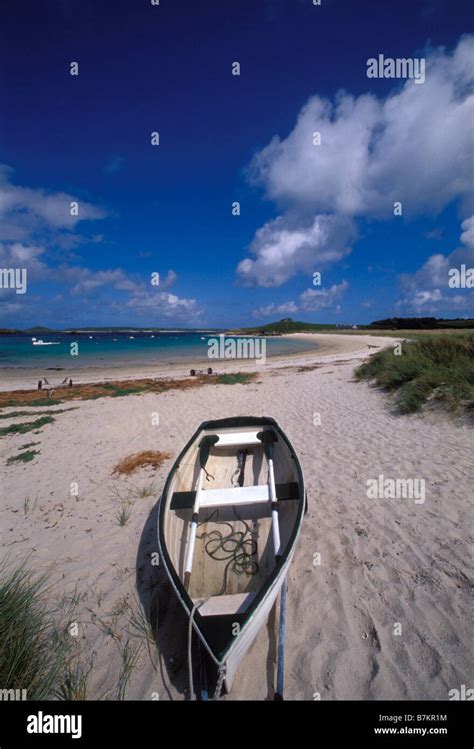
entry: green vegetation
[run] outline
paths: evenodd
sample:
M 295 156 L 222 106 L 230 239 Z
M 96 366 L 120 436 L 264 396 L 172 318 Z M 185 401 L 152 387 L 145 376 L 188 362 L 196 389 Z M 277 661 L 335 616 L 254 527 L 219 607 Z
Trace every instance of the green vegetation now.
M 380 330 L 386 329 L 393 330 L 417 330 L 438 330 L 455 328 L 470 329 L 474 328 L 474 320 L 470 319 L 452 319 L 454 320 L 438 319 L 433 317 L 415 318 L 402 318 L 394 317 L 372 322 L 367 326 L 361 326 L 368 330 L 372 328 Z
M 119 526 L 124 527 L 128 522 L 130 518 L 131 514 L 131 504 L 125 500 L 117 511 L 115 516 Z
M 39 429 L 47 424 L 53 423 L 56 420 L 51 416 L 44 416 L 32 422 L 27 422 L 20 424 L 14 424 L 7 427 L 0 428 L 0 437 L 12 434 L 23 434 L 35 430 Z
M 25 416 L 32 416 L 31 412 L 27 411 L 17 411 L 13 412 L 0 414 L 0 419 L 17 418 Z M 49 415 L 53 415 L 66 412 L 66 411 L 75 410 L 73 406 L 72 408 L 60 409 L 53 411 L 50 410 L 46 411 L 39 411 L 33 412 L 35 416 Z
M 93 667 L 93 660 L 92 656 L 88 663 L 84 666 L 76 660 L 75 664 L 71 663 L 67 663 L 64 678 L 58 690 L 58 695 L 59 699 L 69 701 L 83 701 L 87 699 L 89 686 L 89 680 Z
M 277 322 L 269 323 L 255 327 L 243 328 L 228 332 L 251 335 L 279 335 L 300 332 L 317 332 L 327 330 L 335 330 L 336 326 L 332 324 L 309 323 L 294 321 L 290 318 L 285 318 Z
M 2 634 L 0 641 L 0 683 L 3 689 L 26 689 L 28 700 L 52 699 L 55 695 L 56 689 L 62 678 L 62 672 L 67 651 L 67 635 L 55 625 L 53 612 L 44 604 L 45 579 L 35 575 L 23 565 L 7 572 L 3 562 L 0 580 L 0 630 Z
M 33 450 L 29 450 L 19 453 L 18 455 L 10 457 L 7 461 L 7 465 L 10 465 L 16 462 L 22 462 L 24 463 L 29 462 L 34 459 L 35 456 L 40 454 L 39 451 Z
M 472 410 L 474 404 L 474 334 L 439 334 L 419 338 L 417 341 L 403 343 L 400 356 L 395 354 L 396 349 L 389 348 L 377 353 L 356 370 L 356 377 L 373 381 L 379 386 L 388 391 L 396 392 L 397 409 L 402 413 L 416 412 L 429 400 L 434 398 L 441 403 L 449 410 L 454 411 L 463 405 Z
M 0 392 L 0 408 L 17 407 L 34 407 L 46 405 L 54 405 L 75 400 L 92 400 L 104 397 L 115 397 L 145 393 L 153 393 L 157 394 L 171 390 L 184 390 L 193 389 L 221 382 L 228 384 L 250 381 L 255 375 L 237 373 L 233 375 L 226 375 L 224 380 L 220 379 L 223 375 L 211 378 L 207 375 L 200 375 L 183 379 L 175 379 L 169 378 L 155 379 L 147 378 L 129 381 L 115 381 L 107 383 L 94 383 L 65 387 L 61 386 L 55 389 L 56 400 L 45 403 L 42 399 L 42 391 L 34 390 L 27 390 L 7 392 Z M 19 432 L 18 428 L 12 427 L 8 433 Z M 52 415 L 61 411 L 50 411 Z M 0 437 L 3 432 L 0 428 Z
M 231 373 L 229 374 L 223 374 L 216 376 L 214 381 L 218 384 L 247 384 L 251 382 L 255 379 L 255 373 Z
M 23 504 L 23 508 L 25 517 L 28 516 L 29 512 L 35 510 L 38 499 L 38 494 L 35 499 L 34 498 L 33 502 L 30 496 L 26 496 L 24 499 Z

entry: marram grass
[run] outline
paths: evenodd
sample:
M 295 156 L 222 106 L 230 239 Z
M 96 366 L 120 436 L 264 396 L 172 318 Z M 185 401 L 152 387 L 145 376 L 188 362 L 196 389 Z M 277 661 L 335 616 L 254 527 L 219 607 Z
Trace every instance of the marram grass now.
M 384 389 L 395 393 L 397 410 L 402 413 L 418 412 L 430 400 L 435 399 L 449 411 L 457 411 L 462 405 L 472 410 L 474 402 L 474 336 L 470 334 L 461 335 L 439 334 L 401 344 L 401 354 L 396 354 L 397 348 L 388 348 L 374 355 L 357 369 L 355 374 L 357 378 L 370 380 Z
M 26 690 L 27 700 L 53 699 L 61 682 L 68 646 L 66 636 L 56 625 L 54 613 L 49 609 L 44 599 L 46 588 L 45 577 L 37 576 L 23 564 L 13 569 L 7 569 L 4 561 L 0 571 L 0 688 L 5 689 L 15 689 Z

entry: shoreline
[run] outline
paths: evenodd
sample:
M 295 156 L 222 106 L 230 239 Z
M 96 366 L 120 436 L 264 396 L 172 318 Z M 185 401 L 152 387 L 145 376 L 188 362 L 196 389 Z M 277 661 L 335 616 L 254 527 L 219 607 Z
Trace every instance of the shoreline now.
M 208 363 L 191 359 L 186 362 L 159 362 L 152 364 L 83 367 L 77 368 L 59 369 L 43 367 L 0 369 L 0 391 L 36 389 L 38 380 L 47 378 L 52 386 L 56 386 L 66 377 L 73 380 L 73 384 L 92 384 L 102 382 L 121 381 L 160 377 L 171 377 L 177 379 L 188 377 L 191 369 L 207 369 L 207 365 L 219 374 L 234 371 L 248 372 L 253 371 L 262 372 L 294 365 L 310 364 L 316 361 L 331 363 L 334 358 L 345 360 L 352 358 L 361 358 L 376 351 L 394 344 L 400 338 L 378 337 L 367 335 L 332 334 L 329 339 L 328 334 L 312 333 L 291 333 L 281 337 L 287 339 L 297 338 L 314 342 L 317 346 L 307 351 L 269 356 L 265 362 L 253 359 L 208 359 Z

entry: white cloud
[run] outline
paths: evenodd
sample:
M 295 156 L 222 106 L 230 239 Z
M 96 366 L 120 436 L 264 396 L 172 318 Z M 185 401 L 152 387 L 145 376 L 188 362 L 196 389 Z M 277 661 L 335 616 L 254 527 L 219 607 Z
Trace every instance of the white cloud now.
M 255 310 L 253 314 L 257 317 L 271 317 L 282 314 L 287 315 L 293 314 L 301 311 L 306 312 L 311 312 L 320 311 L 323 309 L 331 309 L 337 312 L 340 308 L 339 303 L 342 299 L 349 285 L 345 280 L 339 284 L 335 284 L 327 289 L 320 289 L 310 288 L 299 295 L 297 302 L 291 301 L 284 303 L 278 305 L 274 303 L 264 306 Z
M 170 269 L 164 279 L 160 279 L 160 287 L 162 290 L 167 289 L 173 286 L 177 279 L 177 275 L 174 270 Z
M 355 237 L 350 220 L 358 218 L 393 219 L 393 203 L 402 201 L 404 216 L 409 218 L 422 213 L 436 214 L 452 201 L 459 201 L 463 215 L 474 211 L 472 184 L 474 100 L 473 86 L 474 82 L 474 35 L 462 37 L 452 55 L 441 49 L 432 50 L 427 56 L 425 84 L 417 86 L 412 79 L 383 100 L 370 93 L 355 97 L 343 92 L 338 93 L 333 102 L 318 96 L 311 97 L 300 112 L 295 127 L 284 140 L 277 136 L 251 160 L 248 171 L 249 181 L 264 188 L 265 195 L 283 210 L 282 216 L 258 230 L 249 249 L 255 259 L 247 258 L 238 265 L 238 272 L 242 280 L 263 286 L 279 285 L 299 271 L 307 272 L 327 250 L 328 262 L 336 262 L 348 252 L 345 243 Z M 331 224 L 333 233 L 338 226 L 343 245 L 335 245 L 331 233 L 311 243 L 311 235 L 322 214 Z M 321 145 L 313 145 L 314 132 L 321 133 Z M 292 231 L 285 231 L 289 222 Z
M 305 311 L 318 311 L 322 309 L 330 308 L 334 307 L 336 302 L 340 301 L 344 295 L 349 285 L 345 280 L 339 284 L 335 284 L 328 289 L 316 289 L 310 288 L 301 294 L 299 298 L 300 308 Z
M 40 258 L 45 252 L 43 247 L 16 241 L 18 242 L 0 243 L 0 267 L 5 268 L 25 268 L 28 272 L 29 280 L 43 278 L 47 277 L 49 270 L 47 264 Z
M 264 287 L 274 287 L 282 284 L 298 271 L 309 273 L 319 271 L 324 267 L 341 259 L 351 251 L 346 244 L 354 236 L 354 229 L 351 221 L 332 216 L 322 215 L 316 217 L 309 226 L 295 225 L 293 219 L 280 217 L 266 224 L 258 230 L 251 245 L 251 250 L 257 259 L 246 258 L 238 265 L 238 271 L 243 282 L 247 284 L 257 284 Z
M 52 283 L 62 283 L 71 300 L 76 297 L 78 305 L 86 297 L 89 312 L 96 303 L 103 307 L 108 304 L 109 309 L 129 307 L 139 311 L 158 313 L 166 317 L 191 320 L 200 316 L 203 311 L 194 299 L 181 298 L 166 291 L 175 284 L 178 275 L 171 268 L 160 281 L 160 286 L 150 292 L 152 279 L 135 274 L 128 274 L 121 268 L 95 270 L 75 264 L 66 263 L 56 266 L 52 261 L 51 252 L 47 252 L 45 245 L 70 249 L 86 242 L 101 242 L 105 239 L 101 233 L 88 237 L 82 237 L 70 231 L 80 220 L 104 218 L 107 213 L 91 204 L 79 201 L 79 217 L 70 216 L 70 202 L 77 199 L 72 195 L 22 187 L 12 184 L 11 179 L 12 169 L 0 165 L 0 241 L 0 266 L 8 268 L 27 268 L 29 284 L 32 280 L 46 280 Z M 33 307 L 40 311 L 44 305 L 44 300 L 29 296 L 28 302 L 8 302 L 14 293 L 8 289 L 0 289 L 0 299 L 3 313 L 13 314 Z M 112 290 L 125 293 L 125 299 L 121 304 L 106 293 Z M 37 234 L 41 235 L 42 243 L 34 241 Z
M 296 303 L 292 301 L 280 304 L 272 303 L 254 310 L 253 315 L 260 318 L 273 317 L 279 315 L 287 316 L 296 313 L 299 309 Z
M 462 243 L 467 247 L 474 250 L 474 215 L 468 218 L 462 223 L 461 227 L 463 231 L 460 238 Z
M 448 255 L 438 253 L 429 257 L 420 269 L 413 274 L 404 274 L 400 276 L 400 281 L 405 294 L 397 303 L 397 307 L 419 313 L 424 312 L 434 313 L 443 310 L 456 309 L 473 310 L 473 304 L 472 289 L 450 289 L 449 284 L 449 270 L 455 268 L 459 268 L 463 264 L 467 267 L 474 267 L 474 215 L 462 221 L 461 246 Z
M 155 314 L 162 316 L 184 321 L 190 324 L 201 316 L 203 311 L 195 299 L 182 298 L 164 291 L 153 290 L 151 291 L 141 291 L 133 295 L 128 301 L 126 306 L 137 311 Z
M 70 288 L 70 293 L 75 296 L 81 295 L 85 296 L 101 287 L 108 287 L 122 291 L 136 291 L 141 287 L 142 283 L 134 280 L 127 276 L 125 272 L 120 269 L 93 271 L 87 268 L 79 267 L 65 267 L 60 269 L 55 273 L 56 279 L 68 281 L 74 281 L 74 285 Z
M 14 185 L 11 181 L 12 170 L 4 165 L 0 165 L 0 240 L 9 241 L 26 238 L 39 231 L 47 232 L 62 229 L 73 229 L 79 221 L 103 219 L 108 214 L 102 209 L 97 207 L 70 194 L 61 192 L 48 192 L 42 189 L 34 189 Z M 79 216 L 72 216 L 70 203 L 76 200 L 79 204 Z

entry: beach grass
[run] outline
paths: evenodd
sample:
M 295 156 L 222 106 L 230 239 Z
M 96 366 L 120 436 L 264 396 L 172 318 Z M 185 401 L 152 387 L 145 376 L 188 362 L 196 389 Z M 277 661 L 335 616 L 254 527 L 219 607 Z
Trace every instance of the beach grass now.
M 19 462 L 26 463 L 32 461 L 35 457 L 35 456 L 40 454 L 39 451 L 33 450 L 27 450 L 22 452 L 15 456 L 10 457 L 7 461 L 7 465 L 10 465 L 14 463 Z
M 124 527 L 128 522 L 130 518 L 131 514 L 131 504 L 125 501 L 121 503 L 121 504 L 115 515 L 117 522 L 120 527 Z
M 0 414 L 0 419 L 17 418 L 27 416 L 31 416 L 31 412 L 27 411 L 16 411 L 12 412 Z M 69 407 L 71 408 L 53 410 L 43 411 L 38 411 L 34 412 L 34 416 L 53 415 L 63 413 L 67 411 L 76 410 L 78 407 Z
M 68 647 L 65 634 L 55 623 L 54 613 L 44 601 L 46 578 L 36 575 L 23 564 L 7 571 L 3 561 L 0 579 L 0 683 L 3 689 L 26 689 L 27 700 L 39 700 L 52 698 L 62 679 L 64 662 Z
M 219 375 L 214 379 L 217 384 L 247 384 L 251 382 L 255 379 L 255 373 L 231 373 L 227 374 L 223 374 Z
M 32 422 L 26 422 L 19 424 L 13 424 L 7 427 L 0 428 L 0 437 L 15 434 L 24 434 L 41 428 L 46 425 L 54 422 L 56 420 L 51 416 L 44 416 Z
M 89 686 L 89 682 L 93 666 L 93 658 L 89 662 L 84 665 L 78 661 L 74 662 L 70 662 L 66 665 L 65 674 L 58 690 L 58 695 L 59 699 L 67 701 L 83 701 L 88 699 Z
M 397 355 L 397 348 L 388 348 L 375 354 L 356 370 L 356 378 L 370 380 L 385 390 L 395 393 L 397 410 L 401 413 L 410 413 L 418 411 L 429 401 L 434 399 L 450 411 L 457 411 L 461 405 L 472 410 L 474 402 L 474 336 L 470 334 L 458 335 L 439 334 L 430 336 L 421 336 L 414 340 L 401 344 L 401 353 Z
M 121 671 L 119 675 L 115 700 L 124 700 L 127 687 L 132 674 L 136 667 L 140 656 L 141 647 L 141 643 L 136 644 L 132 644 L 128 638 L 121 649 L 122 665 Z

